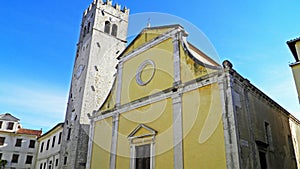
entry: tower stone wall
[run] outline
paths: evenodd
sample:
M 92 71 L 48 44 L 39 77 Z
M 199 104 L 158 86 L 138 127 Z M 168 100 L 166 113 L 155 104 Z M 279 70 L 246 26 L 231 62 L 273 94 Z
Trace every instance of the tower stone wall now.
M 89 120 L 87 114 L 91 113 L 99 108 L 105 100 L 109 93 L 114 81 L 114 74 L 116 73 L 117 57 L 126 47 L 126 43 L 129 9 L 123 8 L 122 10 L 119 4 L 112 5 L 112 1 L 95 0 L 83 13 L 80 35 L 77 47 L 76 56 L 74 65 L 71 85 L 69 93 L 69 98 L 66 112 L 62 143 L 60 160 L 61 168 L 75 169 L 85 168 L 88 147 L 89 127 Z

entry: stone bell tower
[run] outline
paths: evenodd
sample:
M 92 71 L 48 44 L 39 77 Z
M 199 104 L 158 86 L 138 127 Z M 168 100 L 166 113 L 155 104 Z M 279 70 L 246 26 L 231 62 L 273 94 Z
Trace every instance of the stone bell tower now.
M 76 57 L 74 65 L 71 85 L 69 93 L 69 98 L 66 113 L 62 141 L 60 159 L 60 168 L 76 169 L 85 168 L 87 159 L 89 128 L 89 120 L 87 114 L 97 110 L 105 100 L 109 93 L 114 81 L 114 74 L 116 73 L 117 57 L 126 47 L 126 43 L 129 9 L 123 8 L 117 4 L 113 5 L 111 0 L 104 2 L 101 0 L 94 0 L 94 2 L 84 11 L 82 19 L 79 41 L 77 45 Z

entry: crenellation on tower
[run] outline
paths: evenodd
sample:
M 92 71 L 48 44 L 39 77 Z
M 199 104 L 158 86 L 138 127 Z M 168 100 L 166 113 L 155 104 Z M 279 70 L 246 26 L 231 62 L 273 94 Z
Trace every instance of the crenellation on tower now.
M 124 7 L 122 10 L 125 14 L 129 14 L 130 10 L 130 9 L 125 6 Z
M 116 10 L 117 9 L 119 11 L 121 11 L 121 5 L 120 5 L 116 3 L 114 6 Z

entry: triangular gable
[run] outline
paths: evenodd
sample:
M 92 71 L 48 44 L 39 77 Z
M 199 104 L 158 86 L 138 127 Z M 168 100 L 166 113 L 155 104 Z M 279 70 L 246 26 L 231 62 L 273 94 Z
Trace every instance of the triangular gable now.
M 140 138 L 152 136 L 156 135 L 157 131 L 156 131 L 153 129 L 143 124 L 139 124 L 129 135 L 128 137 L 129 139 Z
M 0 115 L 0 120 L 8 121 L 12 121 L 17 122 L 19 121 L 19 119 L 15 117 L 8 113 Z
M 175 25 L 171 25 L 161 26 L 154 27 L 144 28 L 139 34 L 126 48 L 119 56 L 118 59 L 124 56 L 138 48 L 142 46 L 142 44 L 146 43 L 171 30 L 178 27 L 182 27 L 180 25 L 176 24 Z

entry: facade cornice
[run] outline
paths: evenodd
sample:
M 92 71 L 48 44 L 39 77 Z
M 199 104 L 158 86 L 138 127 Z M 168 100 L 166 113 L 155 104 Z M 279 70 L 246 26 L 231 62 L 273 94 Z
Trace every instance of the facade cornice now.
M 245 86 L 246 90 L 247 90 L 259 98 L 263 99 L 265 102 L 279 110 L 286 115 L 289 116 L 291 115 L 286 109 L 281 106 L 276 102 L 259 89 L 255 86 L 247 79 L 242 76 L 236 71 L 234 69 L 226 68 L 224 69 L 224 73 L 226 73 L 232 75 L 234 82 L 242 86 Z
M 209 74 L 181 84 L 177 86 L 174 86 L 151 95 L 135 100 L 125 104 L 119 106 L 112 109 L 101 112 L 101 111 L 97 112 L 95 111 L 89 118 L 94 120 L 95 121 L 106 118 L 111 117 L 116 113 L 123 113 L 143 106 L 160 101 L 164 99 L 171 98 L 174 96 L 178 96 L 178 94 L 182 94 L 205 86 L 210 85 L 217 82 L 220 72 L 215 72 L 210 74 Z
M 49 136 L 49 134 L 55 133 L 57 130 L 62 129 L 63 129 L 64 123 L 58 123 L 57 125 L 52 128 L 44 134 L 39 137 L 38 140 L 40 140 L 44 138 L 44 137 L 48 138 L 46 137 Z

